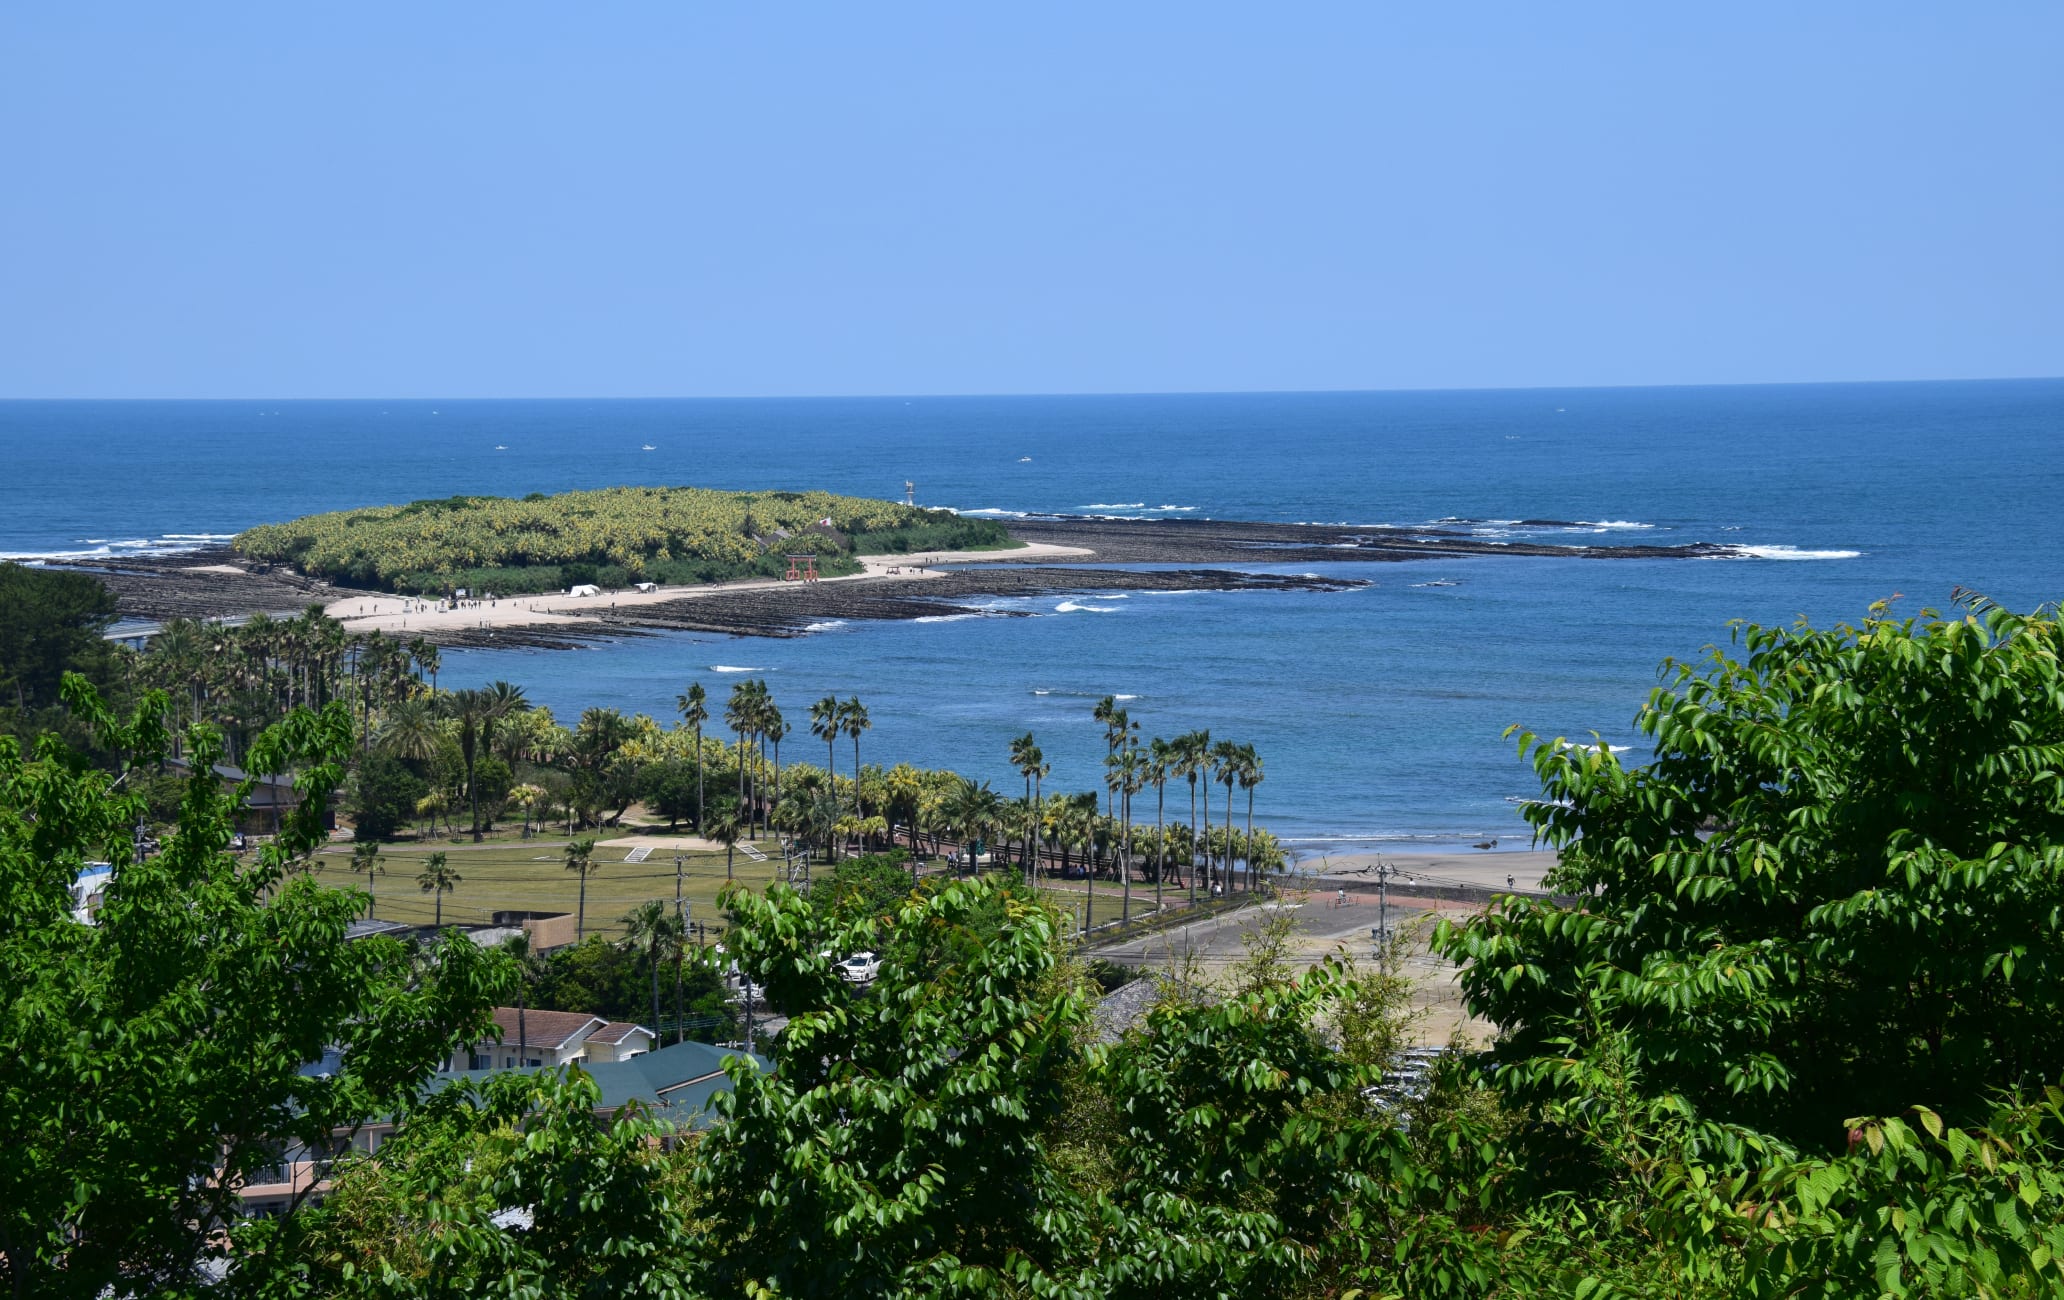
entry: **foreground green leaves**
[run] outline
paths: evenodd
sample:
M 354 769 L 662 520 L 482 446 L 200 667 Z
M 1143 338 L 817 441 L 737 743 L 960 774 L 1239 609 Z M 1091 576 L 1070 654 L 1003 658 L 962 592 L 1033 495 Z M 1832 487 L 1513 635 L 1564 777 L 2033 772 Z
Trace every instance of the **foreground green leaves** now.
M 1524 737 L 1545 789 L 1528 816 L 1564 855 L 1550 885 L 1579 902 L 1510 899 L 1479 922 L 1446 932 L 1446 953 L 1470 964 L 1464 984 L 1473 1006 L 1498 1025 L 1516 1096 L 1540 1101 L 1558 1090 L 1558 1061 L 1608 1033 L 1623 1035 L 1651 1086 L 1682 1097 L 1701 1114 L 1747 1125 L 1815 1150 L 1839 1148 L 1847 1116 L 1931 1105 L 1953 1124 L 1982 1122 L 1996 1088 L 2038 1089 L 2064 1076 L 2064 724 L 2063 630 L 2054 611 L 2023 617 L 1978 604 L 1965 618 L 1899 621 L 1874 616 L 1859 628 L 1739 629 L 1740 658 L 1715 650 L 1702 666 L 1678 666 L 1638 719 L 1657 747 L 1651 765 L 1626 770 L 1606 749 Z
M 444 943 L 420 962 L 398 942 L 342 942 L 363 895 L 321 887 L 294 866 L 325 834 L 319 817 L 353 739 L 343 707 L 297 711 L 253 745 L 249 767 L 259 774 L 297 770 L 303 808 L 252 862 L 227 853 L 236 798 L 208 769 L 220 753 L 219 737 L 204 727 L 188 735 L 197 776 L 187 784 L 178 827 L 159 855 L 137 862 L 130 847 L 139 804 L 123 787 L 164 751 L 163 698 L 153 692 L 130 720 L 113 719 L 79 678 L 66 679 L 67 702 L 133 764 L 121 778 L 75 769 L 52 741 L 26 761 L 10 738 L 0 738 L 0 1127 L 0 1241 L 9 1281 L 44 1294 L 94 1295 L 180 1286 L 222 1242 L 217 1229 L 238 1207 L 237 1187 L 285 1157 L 328 1150 L 368 1118 L 404 1107 L 442 1052 L 481 1029 L 503 975 L 499 960 L 465 942 Z M 93 926 L 73 920 L 69 887 L 84 862 L 112 862 L 113 881 Z

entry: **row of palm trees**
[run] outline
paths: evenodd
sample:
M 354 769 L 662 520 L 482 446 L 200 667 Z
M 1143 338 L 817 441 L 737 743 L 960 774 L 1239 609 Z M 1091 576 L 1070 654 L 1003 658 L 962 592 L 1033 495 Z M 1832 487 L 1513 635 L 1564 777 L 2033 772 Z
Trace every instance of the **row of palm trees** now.
M 134 664 L 140 686 L 164 688 L 173 705 L 175 746 L 187 724 L 209 721 L 223 730 L 230 762 L 239 762 L 247 740 L 297 706 L 320 706 L 340 697 L 349 701 L 369 737 L 373 716 L 406 698 L 433 691 L 441 660 L 437 648 L 424 640 L 400 641 L 377 634 L 355 636 L 313 604 L 302 615 L 284 620 L 257 613 L 239 625 L 188 619 L 169 619 Z
M 1241 875 L 1235 871 L 1232 798 L 1235 785 L 1247 793 L 1246 839 L 1247 885 L 1254 889 L 1259 865 L 1253 822 L 1254 792 L 1264 779 L 1263 763 L 1253 745 L 1212 739 L 1208 730 L 1195 730 L 1170 739 L 1154 738 L 1142 745 L 1140 724 L 1109 694 L 1094 705 L 1091 718 L 1103 725 L 1107 748 L 1105 762 L 1105 818 L 1119 826 L 1120 874 L 1125 896 L 1120 915 L 1129 917 L 1133 876 L 1133 799 L 1150 788 L 1156 793 L 1153 878 L 1159 907 L 1162 883 L 1168 876 L 1165 792 L 1170 781 L 1186 781 L 1190 789 L 1189 848 L 1204 853 L 1201 865 L 1192 858 L 1187 875 L 1191 903 L 1195 903 L 1200 871 L 1215 892 L 1238 889 Z M 1032 732 L 1012 740 L 1008 757 L 1025 781 L 1027 794 L 1035 809 L 1027 834 L 1046 821 L 1040 812 L 1044 779 L 1052 772 Z M 1202 781 L 1204 826 L 1210 827 L 1210 787 L 1215 781 L 1226 788 L 1223 858 L 1213 860 L 1209 836 L 1198 835 L 1198 792 Z M 1070 798 L 1061 824 L 1070 827 L 1094 819 L 1095 794 Z M 1029 874 L 1039 855 L 1028 842 L 1024 855 Z M 1089 890 L 1093 896 L 1096 874 L 1093 863 L 1089 872 Z
M 724 709 L 724 723 L 736 735 L 738 788 L 733 810 L 743 810 L 745 831 L 750 836 L 774 826 L 776 814 L 783 801 L 780 743 L 792 732 L 764 679 L 749 679 L 735 684 Z M 827 744 L 828 794 L 836 795 L 836 743 L 842 736 L 853 743 L 853 772 L 860 772 L 860 739 L 872 726 L 867 708 L 856 696 L 842 702 L 829 694 L 809 706 L 810 733 Z M 708 694 L 699 682 L 677 696 L 676 703 L 683 725 L 693 730 L 697 788 L 697 829 L 707 834 L 714 828 L 704 824 L 723 814 L 706 803 L 703 728 L 710 719 Z M 761 789 L 753 777 L 771 765 L 772 790 Z M 854 783 L 854 817 L 860 816 L 858 782 Z

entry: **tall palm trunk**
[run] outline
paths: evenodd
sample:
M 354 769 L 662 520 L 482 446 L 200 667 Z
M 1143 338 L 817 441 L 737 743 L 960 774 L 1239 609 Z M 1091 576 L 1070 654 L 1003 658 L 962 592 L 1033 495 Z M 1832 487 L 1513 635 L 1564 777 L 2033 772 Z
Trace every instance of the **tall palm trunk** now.
M 1129 909 L 1132 878 L 1132 848 L 1130 831 L 1131 793 L 1129 787 L 1122 792 L 1123 817 L 1120 830 L 1122 838 L 1120 855 L 1122 878 L 1121 922 L 1129 920 Z
M 1163 886 L 1165 874 L 1166 846 L 1164 824 L 1165 798 L 1165 781 L 1157 784 L 1157 831 L 1155 845 L 1155 900 L 1157 914 L 1163 906 Z
M 1197 776 L 1192 773 L 1189 782 L 1189 904 L 1197 907 Z
M 1226 894 L 1234 893 L 1240 882 L 1232 873 L 1232 780 L 1226 780 Z
M 1249 871 L 1249 884 L 1250 892 L 1254 887 L 1254 841 L 1253 820 L 1254 786 L 1247 786 L 1248 802 L 1246 820 L 1246 832 L 1245 855 Z
M 1043 783 L 1041 778 L 1035 775 L 1034 782 L 1033 859 L 1030 883 L 1036 885 L 1040 861 L 1044 847 L 1043 804 Z
M 696 829 L 699 835 L 703 833 L 705 825 L 704 770 L 704 759 L 701 724 L 697 724 L 695 731 L 696 768 L 697 782 Z
M 658 945 L 655 941 L 649 950 L 648 958 L 651 969 L 651 1000 L 653 1024 L 651 1027 L 655 1036 L 655 1042 L 663 1041 L 661 1035 L 659 967 L 658 962 L 659 956 Z
M 739 733 L 738 752 L 738 801 L 739 811 L 746 816 L 749 826 L 750 818 L 749 806 L 746 801 L 746 778 L 747 756 L 746 732 L 741 729 Z
M 1096 842 L 1095 811 L 1092 803 L 1085 823 L 1086 833 L 1085 849 L 1088 860 L 1086 900 L 1084 910 L 1083 929 L 1086 933 L 1094 923 L 1094 887 L 1100 860 Z

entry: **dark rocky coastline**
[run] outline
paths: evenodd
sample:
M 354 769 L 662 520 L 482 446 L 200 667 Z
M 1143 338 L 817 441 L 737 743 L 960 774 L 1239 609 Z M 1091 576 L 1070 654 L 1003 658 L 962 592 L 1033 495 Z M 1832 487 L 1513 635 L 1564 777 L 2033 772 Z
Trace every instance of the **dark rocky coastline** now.
M 803 635 L 814 625 L 836 621 L 901 620 L 958 614 L 1011 615 L 962 603 L 976 598 L 1059 596 L 1101 591 L 1176 590 L 1297 590 L 1331 592 L 1366 585 L 1365 580 L 1238 572 L 1227 565 L 1410 561 L 1438 557 L 1551 557 L 1605 560 L 1721 558 L 1736 553 L 1722 545 L 1565 545 L 1475 537 L 1464 523 L 1409 527 L 1282 524 L 1204 520 L 1135 520 L 1055 517 L 1013 520 L 1008 527 L 1022 541 L 1087 549 L 1094 555 L 1068 560 L 998 557 L 923 576 L 884 575 L 864 580 L 716 590 L 660 603 L 583 611 L 583 623 L 424 630 L 423 635 L 443 646 L 569 648 L 602 640 L 664 632 L 780 637 Z M 110 586 L 124 622 L 147 624 L 174 617 L 235 618 L 258 612 L 290 616 L 312 605 L 375 595 L 314 580 L 282 568 L 254 564 L 225 547 L 176 556 L 127 558 L 74 567 L 95 574 Z M 1101 564 L 1168 566 L 1106 570 Z

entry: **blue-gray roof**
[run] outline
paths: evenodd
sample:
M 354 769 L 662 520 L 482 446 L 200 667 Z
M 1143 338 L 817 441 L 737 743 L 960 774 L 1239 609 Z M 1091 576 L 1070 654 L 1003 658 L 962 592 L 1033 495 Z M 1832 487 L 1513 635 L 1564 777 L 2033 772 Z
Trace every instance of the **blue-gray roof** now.
M 717 1092 L 730 1089 L 730 1079 L 721 1071 L 725 1060 L 735 1056 L 753 1061 L 762 1072 L 772 1067 L 766 1058 L 698 1042 L 683 1042 L 616 1062 L 582 1062 L 578 1063 L 595 1081 L 601 1094 L 597 1109 L 612 1112 L 633 1101 L 641 1103 L 653 1118 L 687 1127 L 702 1128 L 713 1122 L 711 1100 Z M 463 1080 L 479 1085 L 495 1075 L 536 1073 L 557 1067 L 514 1067 L 510 1068 L 439 1072 L 431 1081 L 432 1089 Z

